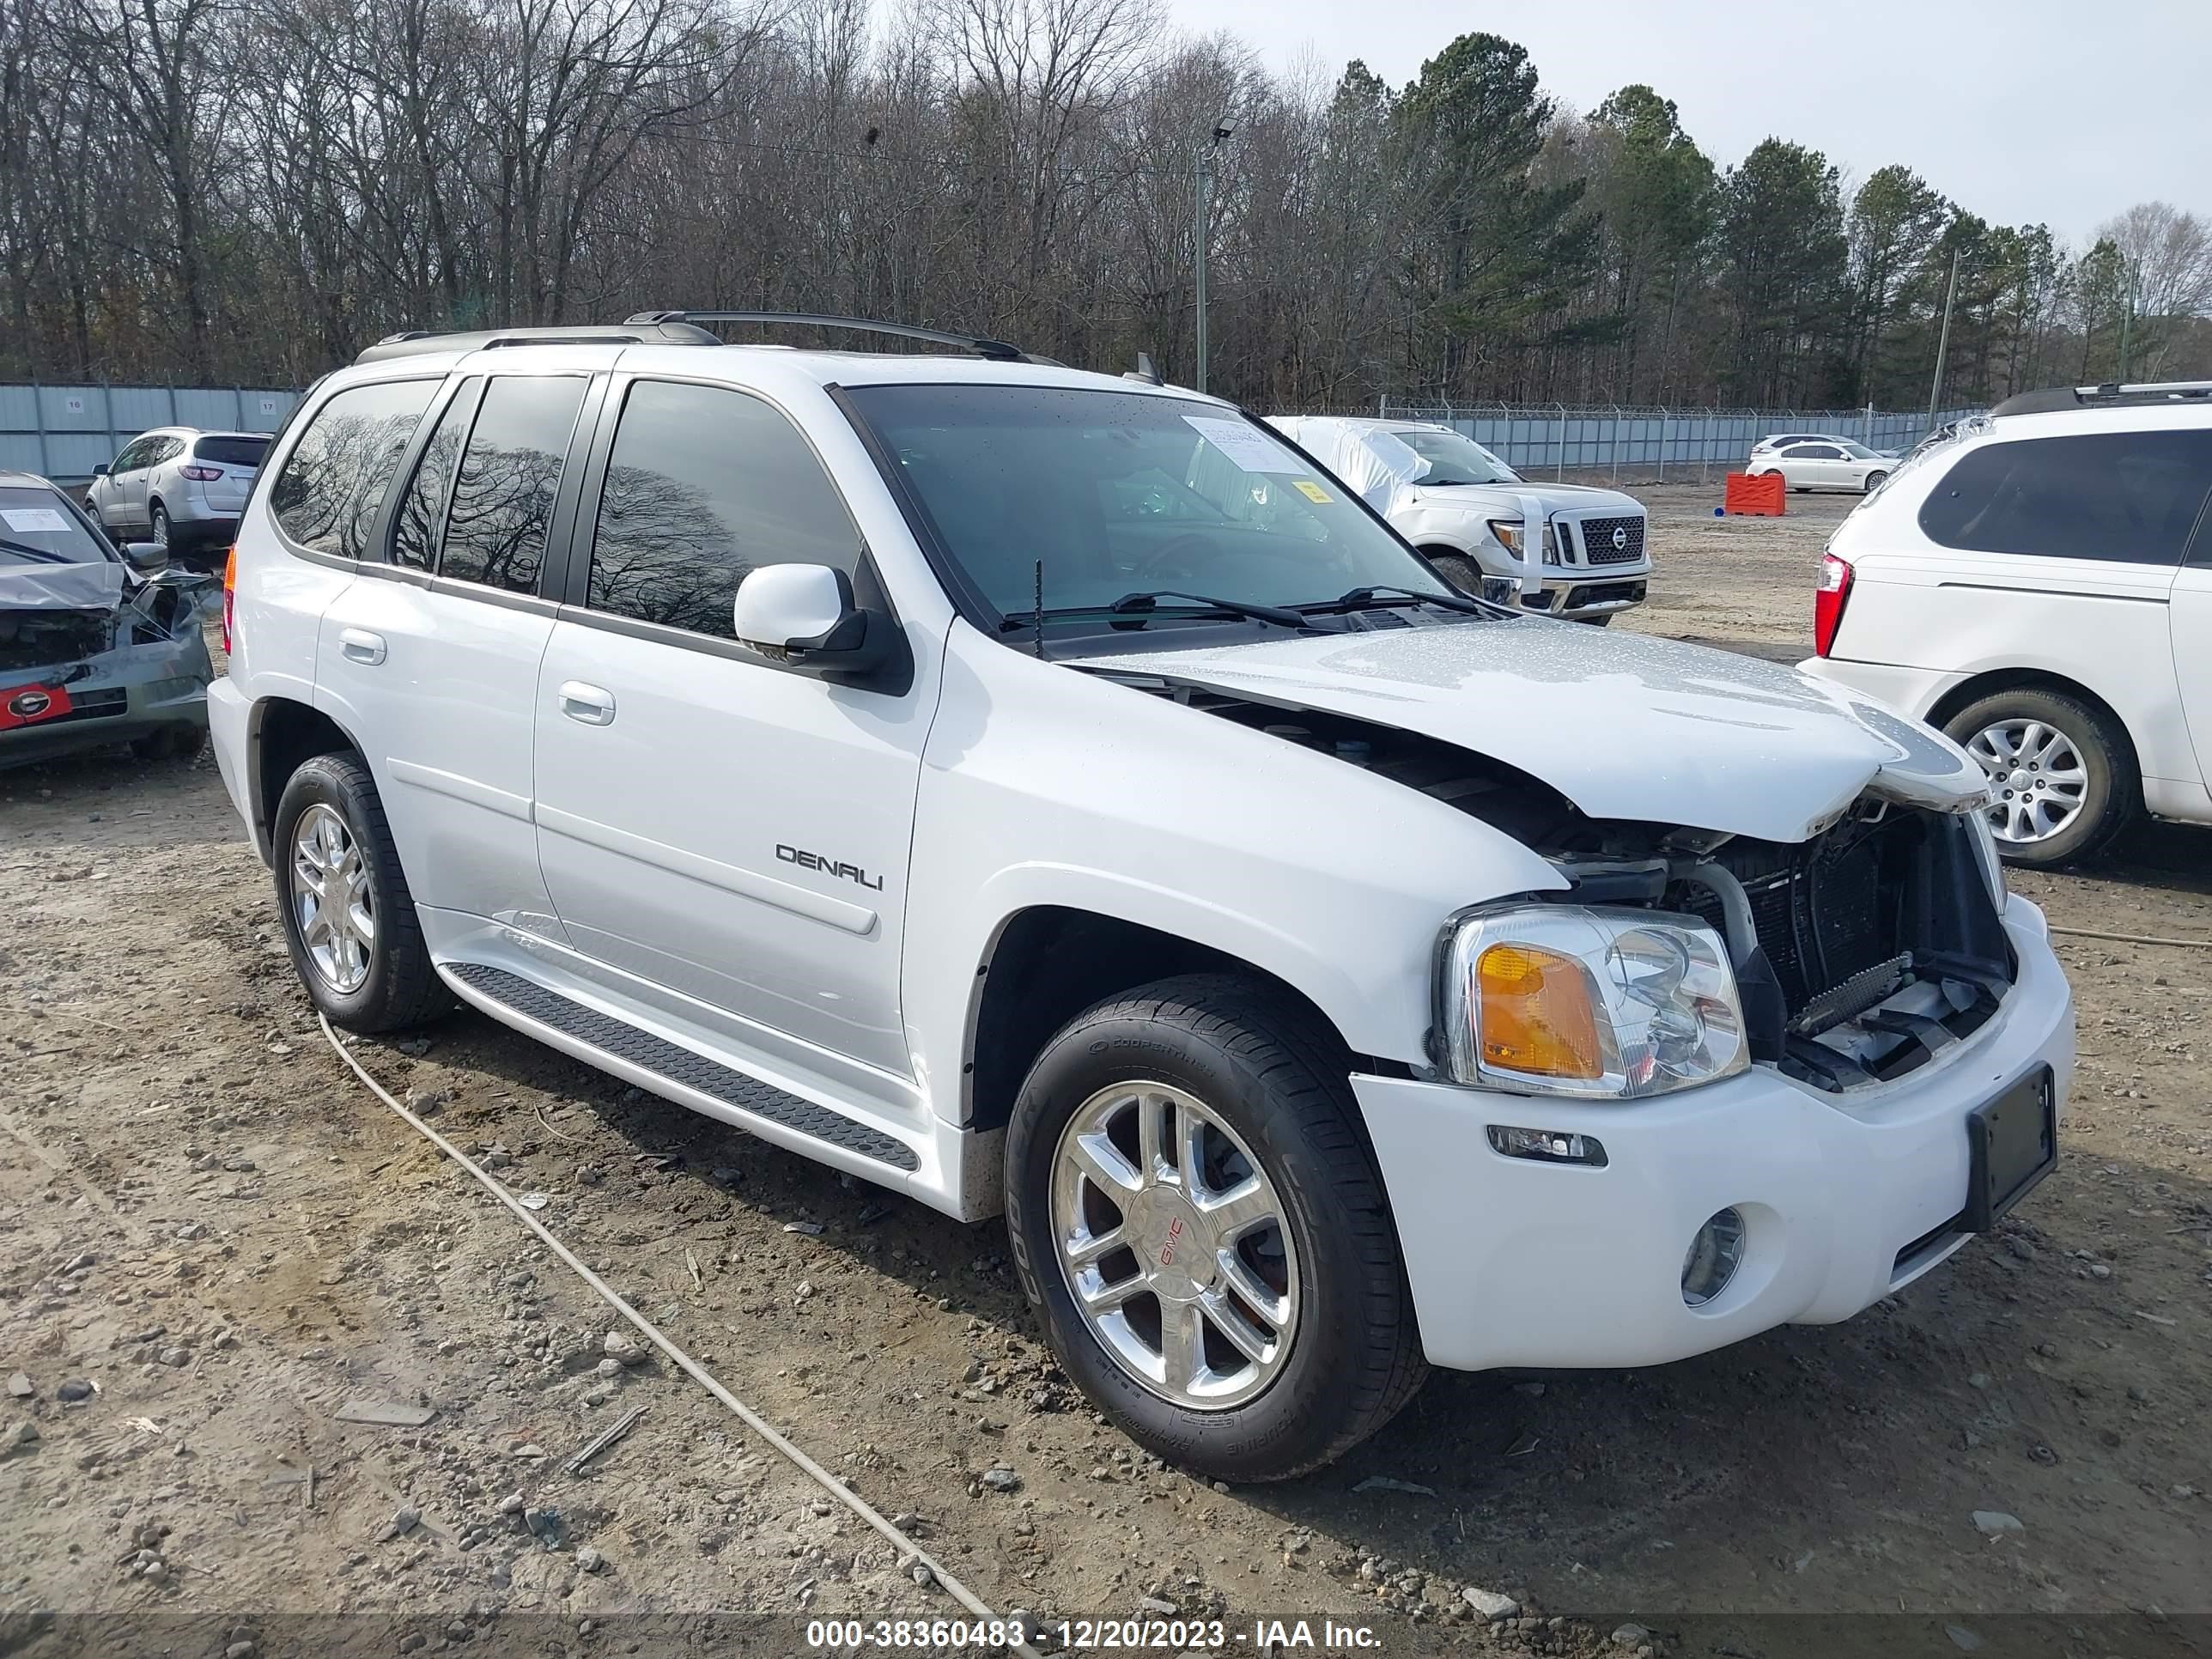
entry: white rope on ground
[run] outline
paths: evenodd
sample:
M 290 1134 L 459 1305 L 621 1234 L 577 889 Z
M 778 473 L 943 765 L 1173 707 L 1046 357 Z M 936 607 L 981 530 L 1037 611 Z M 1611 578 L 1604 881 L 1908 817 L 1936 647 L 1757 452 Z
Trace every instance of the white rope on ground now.
M 2212 948 L 2212 939 L 2193 939 L 2121 933 L 2051 926 L 2047 932 L 2057 936 L 2167 947 L 2200 949 Z
M 629 1304 L 557 1239 L 499 1182 L 384 1088 L 339 1041 L 326 1018 L 319 1012 L 319 1024 L 331 1047 L 362 1081 L 387 1107 L 463 1169 L 533 1232 L 546 1247 L 678 1366 L 703 1387 L 775 1449 L 873 1529 L 926 1568 L 956 1600 L 982 1621 L 995 1621 L 1001 1618 L 915 1541 L 741 1401 Z M 1026 1659 L 1040 1659 L 1025 1640 L 1006 1650 Z

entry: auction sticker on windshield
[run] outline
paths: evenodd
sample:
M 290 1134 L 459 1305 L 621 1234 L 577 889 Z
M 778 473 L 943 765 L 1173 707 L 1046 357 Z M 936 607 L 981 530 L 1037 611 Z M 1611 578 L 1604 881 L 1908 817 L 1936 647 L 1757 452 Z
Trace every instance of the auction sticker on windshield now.
M 0 520 L 3 520 L 11 530 L 24 533 L 67 532 L 71 526 L 61 512 L 50 508 L 0 510 Z
M 1331 499 L 1320 486 L 1310 480 L 1300 479 L 1293 481 L 1293 487 L 1310 501 L 1318 505 L 1328 505 Z
M 1258 429 L 1238 421 L 1184 415 L 1183 420 L 1238 468 L 1248 472 L 1278 473 L 1291 471 L 1291 456 Z

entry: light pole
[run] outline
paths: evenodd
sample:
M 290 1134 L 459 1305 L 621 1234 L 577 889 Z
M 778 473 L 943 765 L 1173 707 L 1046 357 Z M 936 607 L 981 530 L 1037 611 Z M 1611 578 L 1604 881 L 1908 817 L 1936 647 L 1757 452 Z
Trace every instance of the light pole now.
M 1234 123 L 1224 118 L 1212 128 L 1210 141 L 1197 146 L 1194 170 L 1194 207 L 1196 390 L 1203 394 L 1207 390 L 1208 362 L 1206 277 L 1212 155 L 1234 132 Z
M 1955 242 L 1939 337 L 1939 344 L 1932 381 L 1928 426 L 1930 432 L 1935 429 L 1945 368 L 1953 307 L 1959 276 L 1962 244 Z

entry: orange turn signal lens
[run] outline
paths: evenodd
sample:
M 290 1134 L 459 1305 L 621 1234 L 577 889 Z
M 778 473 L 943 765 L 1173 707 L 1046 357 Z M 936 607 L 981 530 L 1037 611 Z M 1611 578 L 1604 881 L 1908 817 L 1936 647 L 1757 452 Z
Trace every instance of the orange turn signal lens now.
M 1481 1058 L 1484 1065 L 1527 1074 L 1594 1081 L 1604 1076 L 1603 1058 L 1586 967 L 1575 957 L 1531 945 L 1499 944 L 1481 951 L 1475 970 Z

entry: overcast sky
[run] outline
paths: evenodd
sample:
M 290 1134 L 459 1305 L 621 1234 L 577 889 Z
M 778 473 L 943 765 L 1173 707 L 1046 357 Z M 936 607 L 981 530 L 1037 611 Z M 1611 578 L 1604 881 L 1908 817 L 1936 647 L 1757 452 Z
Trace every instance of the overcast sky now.
M 1167 0 L 1176 23 L 1194 33 L 1228 28 L 1258 47 L 1277 71 L 1310 48 L 1333 73 L 1355 57 L 1397 87 L 1456 33 L 1488 30 L 1528 49 L 1548 90 L 1586 112 L 1618 86 L 1643 81 L 1677 103 L 1685 128 L 1719 166 L 1731 165 L 1770 134 L 1818 149 L 1854 183 L 1889 162 L 1904 162 L 1966 209 L 1997 223 L 2042 222 L 2078 244 L 2100 222 L 2137 200 L 2158 199 L 2212 217 L 2212 0 L 1931 0 L 1737 3 L 1729 0 Z

